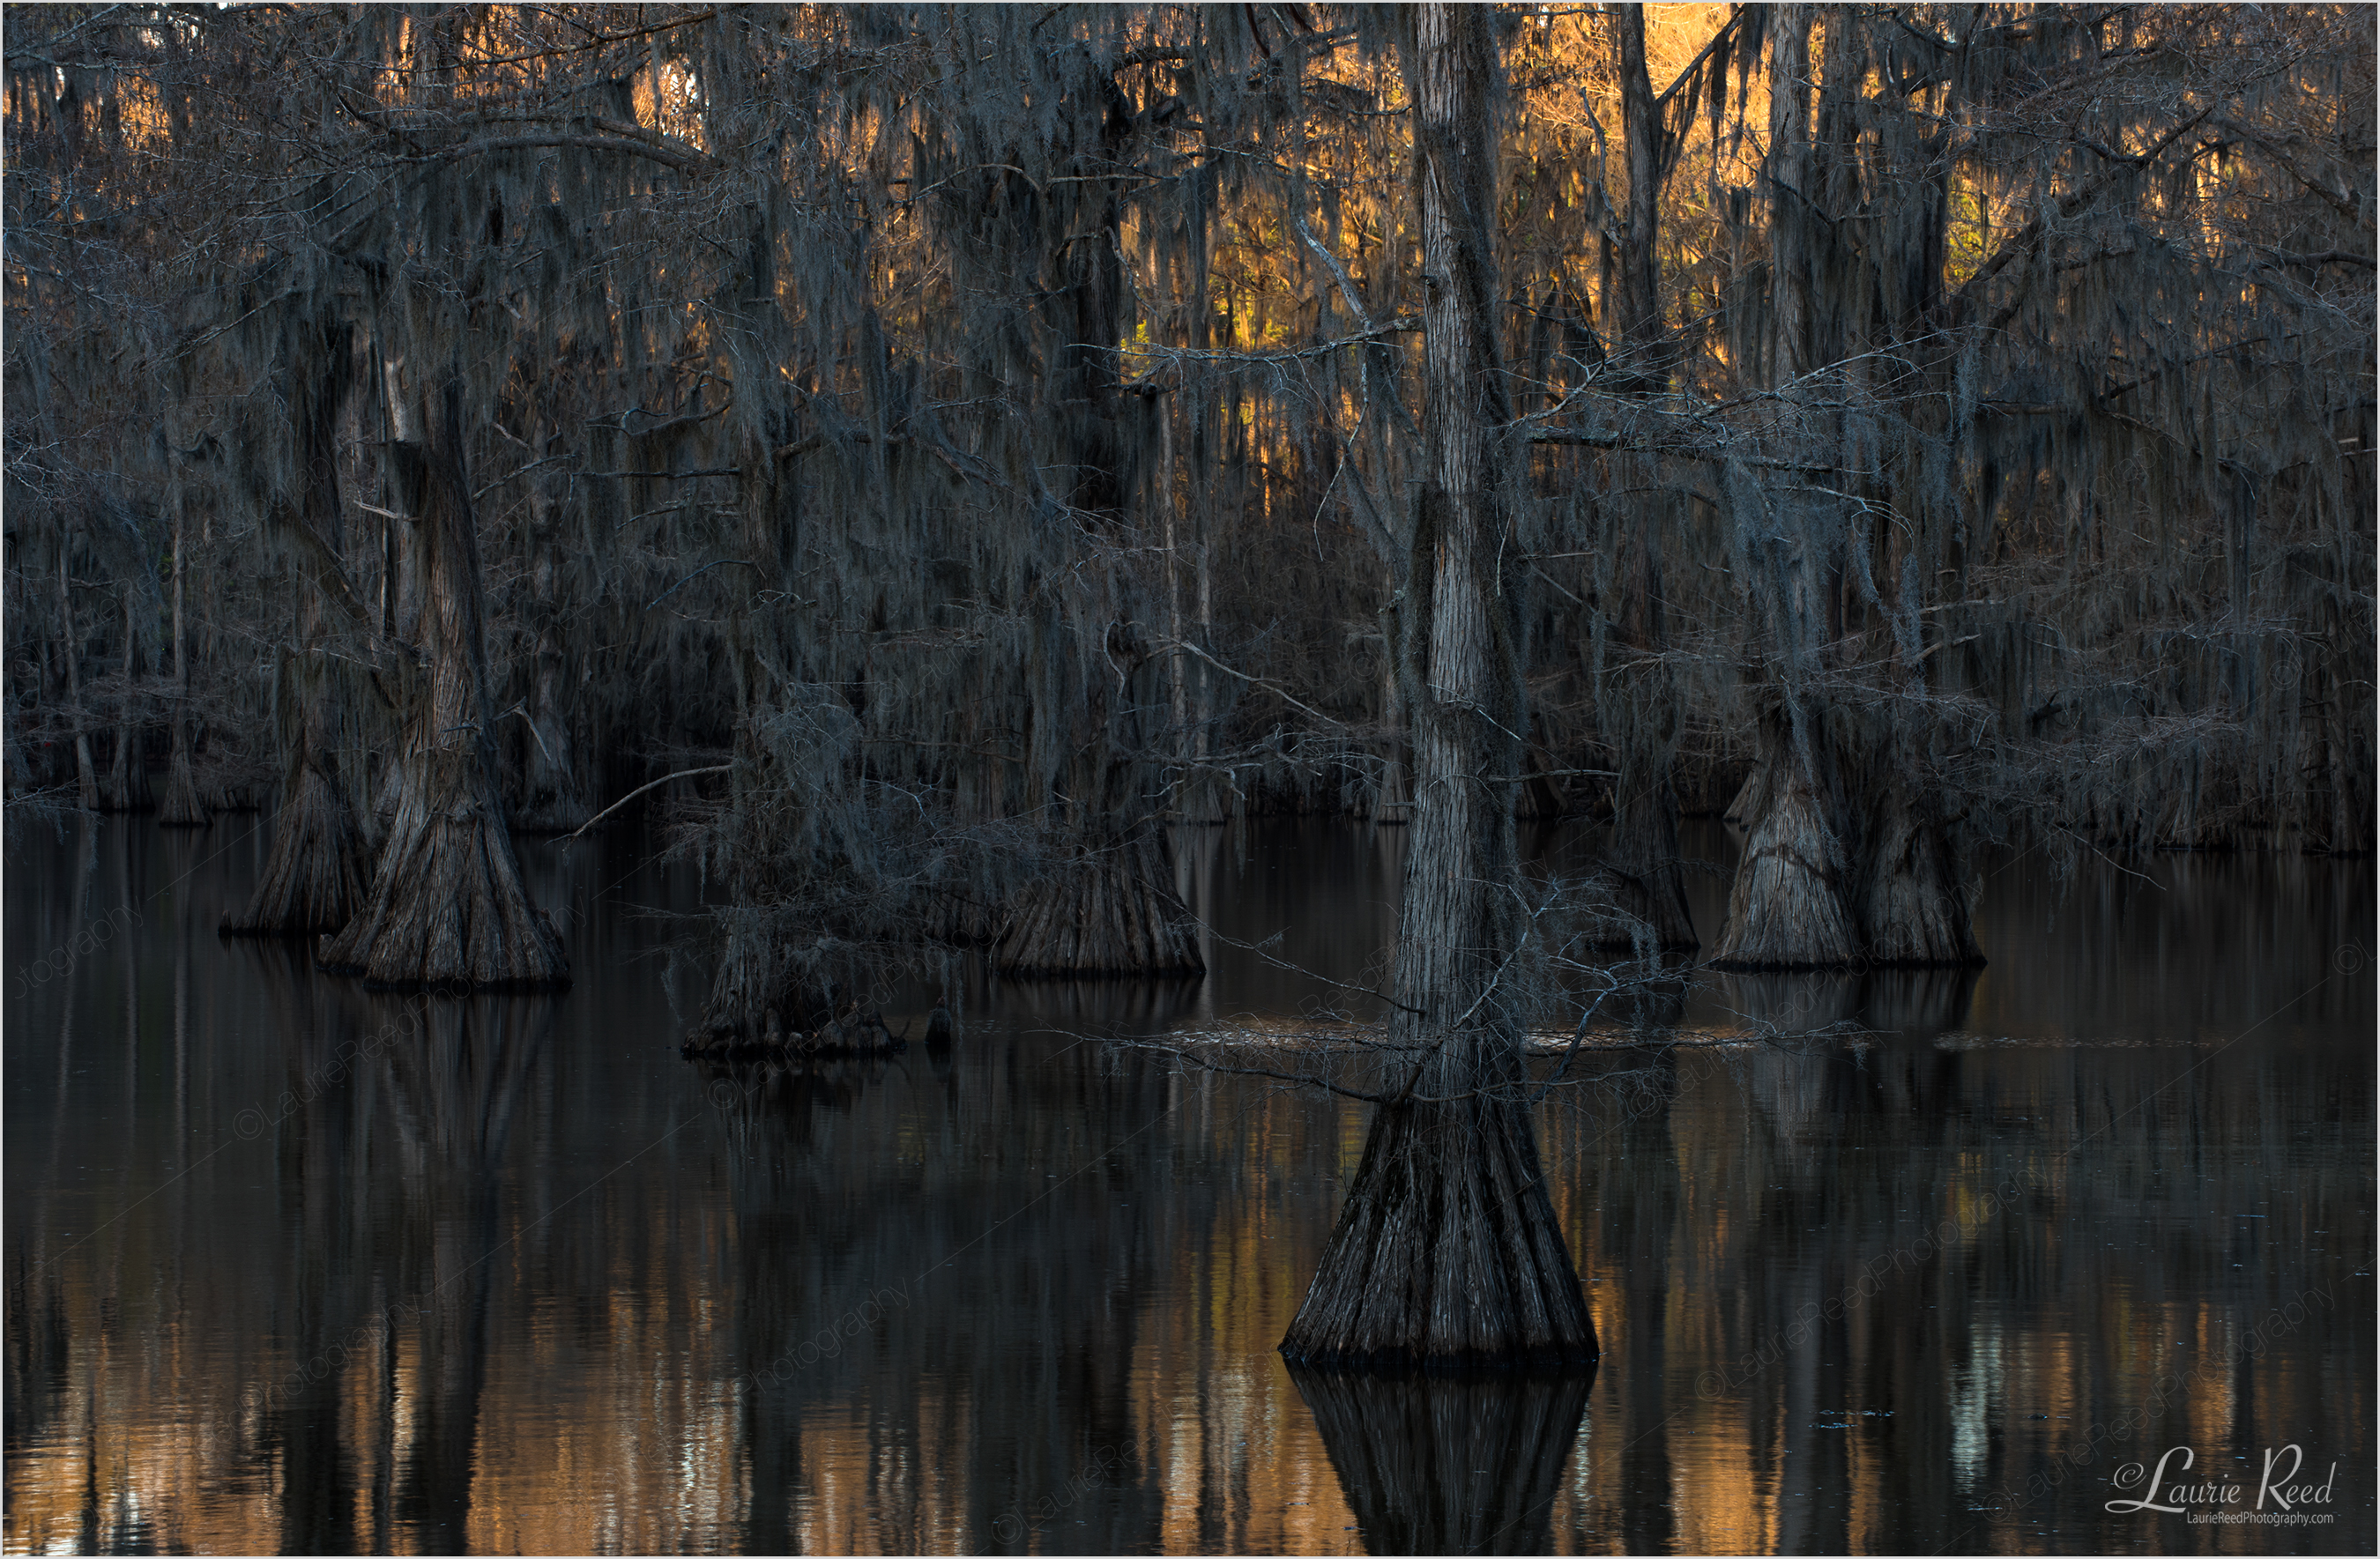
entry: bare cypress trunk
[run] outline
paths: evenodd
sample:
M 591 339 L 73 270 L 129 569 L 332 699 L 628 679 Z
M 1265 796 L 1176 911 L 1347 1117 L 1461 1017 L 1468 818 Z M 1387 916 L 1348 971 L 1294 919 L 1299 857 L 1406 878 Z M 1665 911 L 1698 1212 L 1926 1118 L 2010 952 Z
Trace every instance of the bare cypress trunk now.
M 560 580 L 563 562 L 559 528 L 541 484 L 530 489 L 531 586 L 538 623 L 522 770 L 521 806 L 513 821 L 523 831 L 568 833 L 583 827 L 593 814 L 579 787 L 568 703 Z M 531 447 L 542 449 L 545 441 L 532 430 Z
M 86 811 L 97 811 L 99 804 L 99 789 L 82 700 L 79 670 L 81 645 L 75 630 L 69 586 L 70 539 L 62 533 L 59 544 L 57 594 L 67 684 L 75 725 L 74 742 L 79 805 Z
M 172 748 L 165 795 L 158 815 L 161 826 L 171 828 L 207 828 L 212 818 L 196 785 L 191 757 L 188 719 L 178 704 L 171 724 Z
M 175 511 L 172 598 L 173 671 L 176 692 L 171 718 L 172 753 L 166 793 L 159 820 L 164 827 L 203 828 L 211 824 L 211 816 L 196 784 L 192 767 L 188 705 L 189 687 L 184 611 L 185 510 L 177 496 Z
M 108 810 L 126 813 L 151 811 L 154 805 L 145 761 L 145 731 L 137 717 L 138 636 L 134 593 L 128 582 L 123 587 L 125 642 L 122 696 L 106 798 Z
M 1662 569 L 1659 457 L 1615 456 L 1613 485 L 1637 488 L 1636 495 L 1618 500 L 1621 530 L 1609 557 L 1618 601 L 1613 614 L 1632 664 L 1597 666 L 1598 709 L 1618 751 L 1613 824 L 1606 845 L 1603 878 L 1624 922 L 1609 941 L 1633 944 L 1641 936 L 1665 950 L 1698 947 L 1684 888 L 1672 771 L 1680 716 L 1678 689 L 1661 655 L 1665 646 Z M 1660 112 L 1646 70 L 1643 6 L 1631 4 L 1613 8 L 1628 185 L 1614 291 L 1622 393 L 1651 398 L 1667 393 L 1672 352 L 1662 324 L 1657 246 L 1659 198 L 1666 159 Z
M 1732 886 L 1727 920 L 1713 961 L 1722 967 L 1755 969 L 1831 967 L 1848 963 L 1861 949 L 1861 926 L 1855 911 L 1852 850 L 1844 837 L 1840 786 L 1833 754 L 1823 730 L 1806 729 L 1797 743 L 1787 716 L 1779 711 L 1764 718 L 1758 811 Z
M 343 557 L 345 532 L 334 429 L 348 373 L 347 328 L 343 324 L 325 329 L 322 360 L 292 375 L 300 401 L 294 413 L 305 481 L 299 511 L 288 523 L 306 527 L 328 554 L 328 565 L 309 548 L 300 550 L 298 646 L 284 657 L 280 673 L 298 704 L 297 731 L 287 757 L 267 864 L 246 908 L 221 922 L 220 934 L 240 936 L 309 936 L 335 933 L 346 927 L 365 901 L 372 875 L 367 846 L 339 760 L 347 713 L 324 648 L 329 625 L 322 571 Z
M 1589 1362 L 1597 1356 L 1593 1323 L 1544 1186 L 1508 966 L 1522 944 L 1512 796 L 1526 716 L 1516 615 L 1502 573 L 1513 528 L 1515 465 L 1499 444 L 1512 419 L 1492 323 L 1497 294 L 1488 233 L 1498 179 L 1488 107 L 1496 52 L 1492 12 L 1446 4 L 1416 7 L 1404 67 L 1413 104 L 1425 275 L 1423 458 L 1405 592 L 1393 645 L 1413 730 L 1416 789 L 1397 956 L 1391 1046 L 1420 1057 L 1393 1102 L 1382 1105 L 1318 1271 L 1281 1348 L 1294 1364 L 1400 1368 Z
M 1032 976 L 1089 976 L 1111 974 L 1196 974 L 1205 971 L 1195 925 L 1172 886 L 1173 871 L 1164 835 L 1149 821 L 1106 848 L 1087 848 L 1021 893 L 991 949 L 992 962 L 1003 973 Z
M 1684 890 L 1676 797 L 1669 785 L 1660 780 L 1633 785 L 1624 761 L 1621 779 L 1614 792 L 1614 819 L 1603 865 L 1619 910 L 1643 929 L 1657 947 L 1674 951 L 1699 947 Z
M 1985 961 L 1973 936 L 1962 876 L 1937 809 L 1915 787 L 1896 776 L 1887 781 L 1881 803 L 1872 814 L 1862 909 L 1864 956 L 1872 962 L 1928 966 L 1975 965 Z
M 427 424 L 424 444 L 398 447 L 398 458 L 418 465 L 417 544 L 420 552 L 427 685 L 411 695 L 403 754 L 404 791 L 368 904 L 322 955 L 325 968 L 362 974 L 373 985 L 481 988 L 557 986 L 569 983 L 568 962 L 549 919 L 530 900 L 505 822 L 496 769 L 475 516 L 462 463 L 461 386 L 449 384 Z
M 371 868 L 336 761 L 335 715 L 327 697 L 318 694 L 306 699 L 298 736 L 291 749 L 266 865 L 244 911 L 225 917 L 218 930 L 223 936 L 309 936 L 335 933 L 348 925 L 368 897 Z M 285 676 L 300 677 L 295 667 L 285 666 Z

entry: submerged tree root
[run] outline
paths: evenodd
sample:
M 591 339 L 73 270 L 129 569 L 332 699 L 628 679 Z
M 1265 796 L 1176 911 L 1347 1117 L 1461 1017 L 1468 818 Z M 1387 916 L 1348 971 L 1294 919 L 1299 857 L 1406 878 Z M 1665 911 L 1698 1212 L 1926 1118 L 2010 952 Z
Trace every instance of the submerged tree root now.
M 1280 1351 L 1293 1365 L 1332 1369 L 1448 1370 L 1589 1365 L 1598 1357 L 1593 1323 L 1548 1196 L 1527 1106 L 1516 1099 L 1484 1091 L 1444 1102 L 1407 1101 L 1381 1106 L 1329 1246 Z
M 366 897 L 370 873 L 343 786 L 313 765 L 301 763 L 297 781 L 274 823 L 273 838 L 264 872 L 244 912 L 224 916 L 218 933 L 225 936 L 309 936 L 338 932 L 347 925 Z
M 1206 969 L 1187 909 L 1171 887 L 1162 853 L 1153 835 L 1145 835 L 1107 851 L 1091 852 L 1025 890 L 990 950 L 993 966 L 1002 973 L 1026 976 L 1091 976 L 1110 974 L 1201 973 Z

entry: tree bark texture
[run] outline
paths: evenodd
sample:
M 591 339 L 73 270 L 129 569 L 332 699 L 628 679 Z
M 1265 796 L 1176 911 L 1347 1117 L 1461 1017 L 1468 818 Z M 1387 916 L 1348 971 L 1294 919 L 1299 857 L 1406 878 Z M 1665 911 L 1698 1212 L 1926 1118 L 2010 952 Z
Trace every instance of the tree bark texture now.
M 1172 872 L 1162 834 L 1154 824 L 1144 824 L 1111 848 L 1086 851 L 1021 892 L 990 951 L 994 966 L 1003 973 L 1032 976 L 1092 976 L 1116 974 L 1197 974 L 1205 969 L 1190 912 L 1172 888 Z
M 1608 562 L 1613 589 L 1612 623 L 1633 664 L 1598 666 L 1598 702 L 1618 752 L 1613 825 L 1605 856 L 1605 880 L 1626 924 L 1617 926 L 1611 942 L 1633 945 L 1645 938 L 1662 949 L 1683 950 L 1698 947 L 1685 894 L 1672 776 L 1682 699 L 1662 651 L 1666 648 L 1658 490 L 1666 486 L 1658 455 L 1614 456 L 1608 464 L 1613 486 L 1637 489 L 1633 496 L 1609 500 L 1620 507 Z M 1642 5 L 1614 6 L 1616 61 L 1621 86 L 1627 181 L 1626 221 L 1618 248 L 1616 308 L 1622 389 L 1653 398 L 1667 393 L 1673 352 L 1663 325 L 1659 291 L 1658 209 L 1666 159 L 1660 109 L 1648 75 Z
M 367 900 L 372 871 L 366 840 L 338 759 L 346 736 L 346 707 L 324 648 L 330 629 L 323 571 L 343 557 L 345 530 L 336 456 L 335 420 L 349 372 L 348 332 L 343 324 L 322 332 L 322 367 L 293 377 L 297 433 L 305 480 L 297 509 L 285 522 L 306 529 L 327 555 L 324 560 L 310 546 L 300 549 L 298 647 L 284 655 L 279 672 L 286 696 L 295 702 L 295 725 L 267 865 L 246 909 L 222 923 L 225 935 L 292 936 L 335 934 L 347 926 Z
M 441 407 L 424 419 L 428 438 L 412 454 L 418 465 L 416 527 L 425 599 L 419 624 L 427 655 L 427 686 L 411 695 L 403 755 L 404 789 L 368 904 L 322 955 L 325 967 L 361 974 L 371 985 L 404 987 L 552 987 L 568 984 L 570 971 L 558 935 L 529 897 L 505 822 L 496 767 L 475 515 L 463 466 L 459 384 L 448 386 Z
M 1845 816 L 1837 766 L 1823 730 L 1805 729 L 1798 743 L 1782 713 L 1765 718 L 1757 810 L 1731 889 L 1727 920 L 1713 961 L 1721 967 L 1757 969 L 1840 967 L 1850 962 L 1861 947 L 1859 920 L 1853 906 L 1852 849 L 1843 836 Z
M 1404 66 L 1414 113 L 1427 299 L 1424 315 L 1424 450 L 1405 589 L 1392 642 L 1413 731 L 1415 791 L 1390 1029 L 1392 1051 L 1416 1057 L 1400 1094 L 1376 1112 L 1366 1151 L 1315 1278 L 1281 1347 L 1293 1364 L 1402 1369 L 1588 1362 L 1597 1356 L 1593 1324 L 1543 1182 L 1509 970 L 1524 931 L 1511 789 L 1520 770 L 1526 708 L 1508 560 L 1521 467 L 1500 444 L 1512 419 L 1492 324 L 1497 299 L 1488 218 L 1496 190 L 1496 145 L 1488 116 L 1495 18 L 1488 9 L 1433 4 L 1415 8 Z
M 153 810 L 154 804 L 146 767 L 145 731 L 136 717 L 138 655 L 137 618 L 133 588 L 128 584 L 123 590 L 125 637 L 122 697 L 106 798 L 109 811 L 131 813 Z
M 1815 715 L 1806 715 L 1798 738 L 1785 711 L 1763 717 L 1761 762 L 1728 816 L 1750 828 L 1730 896 L 1727 922 L 1712 962 L 1718 967 L 1748 970 L 1838 968 L 1855 963 L 1955 967 L 1985 962 L 1973 936 L 1962 872 L 1937 808 L 1886 762 L 1848 758 Z
M 70 538 L 62 538 L 59 550 L 56 596 L 64 642 L 62 655 L 69 703 L 75 714 L 74 749 L 76 757 L 79 804 L 86 811 L 96 811 L 99 804 L 99 786 L 82 701 L 79 665 L 82 644 L 75 630 L 69 585 Z
M 294 748 L 266 866 L 244 911 L 225 916 L 219 930 L 226 936 L 306 936 L 336 933 L 347 925 L 367 899 L 371 873 L 352 806 L 333 763 L 319 758 L 318 733 L 309 733 Z
M 177 495 L 175 506 L 174 550 L 172 578 L 172 647 L 176 698 L 171 716 L 172 748 L 166 793 L 159 815 L 162 827 L 201 828 L 211 825 L 211 815 L 196 783 L 192 762 L 188 704 L 189 683 L 184 607 L 185 509 Z

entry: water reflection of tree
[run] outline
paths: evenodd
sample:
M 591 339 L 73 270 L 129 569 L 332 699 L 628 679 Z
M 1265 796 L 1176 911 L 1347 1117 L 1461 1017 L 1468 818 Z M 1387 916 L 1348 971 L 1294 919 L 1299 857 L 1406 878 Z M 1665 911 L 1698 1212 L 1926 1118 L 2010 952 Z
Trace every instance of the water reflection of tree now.
M 734 1353 L 750 1499 L 747 1540 L 756 1550 L 790 1551 L 800 1536 L 844 1544 L 851 1518 L 889 1551 L 1026 1548 L 1044 1502 L 1062 1504 L 1070 1547 L 1145 1550 L 1160 1526 L 1163 1496 L 1153 1451 L 1138 1426 L 1132 1376 L 1145 1316 L 1171 1274 L 1187 1227 L 1215 1215 L 1218 1197 L 1175 1179 L 1171 1154 L 1105 1152 L 1167 1117 L 1179 1081 L 1136 1057 L 1116 1062 L 1003 1030 L 972 1033 L 968 1066 L 919 1048 L 900 1058 L 712 1078 L 735 1205 L 734 1265 L 720 1286 L 736 1303 Z M 865 1449 L 864 1505 L 834 1505 L 814 1468 Z
M 255 1454 L 280 1473 L 280 1543 L 285 1552 L 455 1551 L 465 1546 L 480 1397 L 486 1376 L 491 1288 L 506 1266 L 501 1213 L 506 1143 L 552 1026 L 553 1001 L 528 997 L 373 997 L 316 970 L 299 947 L 244 944 L 282 1041 L 285 1084 L 273 1121 L 284 1250 L 279 1280 L 264 1287 L 287 1353 L 272 1380 Z
M 1370 1373 L 1291 1369 L 1292 1378 L 1315 1419 L 1368 1552 L 1377 1554 L 1551 1553 L 1551 1510 L 1585 1410 L 1595 1371 L 1390 1378 Z
M 1869 988 L 1853 1009 L 1876 1029 L 1887 994 L 1914 1008 L 1917 1040 L 1880 1032 L 1866 1044 L 1667 1052 L 1668 1082 L 1585 1094 L 1548 1121 L 1548 1157 L 1570 1191 L 1559 1200 L 1610 1345 L 1597 1418 L 1631 1427 L 1568 1518 L 1619 1537 L 1629 1551 L 1933 1549 L 1988 1544 L 1987 1502 L 2046 1481 L 2010 1530 L 2063 1529 L 2082 1547 L 2121 1547 L 2143 1537 L 2099 1508 L 2118 1454 L 2107 1427 L 2140 1412 L 2131 1444 L 2193 1444 L 2202 1461 L 2316 1435 L 2345 1459 L 2368 1455 L 2368 1441 L 2338 1443 L 2337 1425 L 2368 1422 L 2369 1371 L 2305 1367 L 2368 1356 L 2369 1329 L 2353 1321 L 2342 1255 L 2371 1249 L 2369 1189 L 2348 1140 L 2370 1122 L 2369 1067 L 2328 1085 L 2337 1109 L 2320 1120 L 2302 1110 L 2336 1060 L 2256 1046 L 2141 1048 L 1934 1041 L 1956 993 Z M 2316 1287 L 2340 1301 L 2254 1351 L 2238 1345 Z M 2159 1402 L 2158 1378 L 2200 1374 Z
M 390 1047 L 383 1057 L 407 1215 L 395 1258 L 398 1289 L 408 1298 L 418 1357 L 410 1445 L 395 1474 L 394 1519 L 424 1550 L 466 1548 L 477 1421 L 487 1369 L 490 1296 L 498 1275 L 507 1268 L 500 1214 L 506 1145 L 516 1114 L 534 1082 L 553 1021 L 552 997 L 424 998 L 419 1036 Z M 382 1420 L 383 1437 L 395 1439 L 395 1403 Z M 375 1549 L 391 1546 L 376 1532 Z

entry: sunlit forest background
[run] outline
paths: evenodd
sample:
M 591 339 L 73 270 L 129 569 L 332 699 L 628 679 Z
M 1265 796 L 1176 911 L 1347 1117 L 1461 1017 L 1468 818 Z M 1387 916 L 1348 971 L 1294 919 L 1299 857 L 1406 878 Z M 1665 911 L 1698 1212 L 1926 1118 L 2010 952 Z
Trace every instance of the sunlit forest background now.
M 2106 1504 L 2099 1426 L 2155 1401 L 2143 1440 L 2370 1463 L 2371 1070 L 2370 872 L 2374 836 L 2375 31 L 2364 6 L 1508 5 L 1493 11 L 1485 171 L 1466 187 L 1492 263 L 1460 276 L 1430 265 L 1411 7 L 1319 6 L 126 5 L 5 10 L 4 740 L 9 936 L 9 1547 L 964 1550 L 1047 1538 L 1050 1500 L 1101 1551 L 1506 1546 L 1649 1551 L 2137 1544 Z M 1374 989 L 1401 933 L 1393 888 L 1435 799 L 1416 758 L 1434 550 L 1430 311 L 1455 291 L 1479 306 L 1504 523 L 1482 560 L 1513 767 L 1475 782 L 1579 845 L 1547 1006 L 1630 983 L 1669 1038 L 1720 1009 L 1734 1038 L 1613 1052 L 1541 1111 L 1548 1215 L 1606 1343 L 1597 1386 L 1524 1380 L 1504 1493 L 1414 1539 L 1388 1416 L 1289 1380 L 1276 1356 L 1366 1141 L 1366 1103 L 1079 1037 L 1220 1021 L 1229 1001 L 1305 1017 Z M 771 1392 L 748 1383 L 894 1283 L 904 1321 Z M 1779 1339 L 1945 1219 L 1969 1231 L 1788 1348 Z M 2367 1550 L 2371 1490 L 2318 1541 Z
M 242 927 L 328 933 L 374 904 L 345 961 L 385 975 L 404 917 L 370 897 L 436 864 L 407 834 L 407 765 L 461 726 L 485 749 L 510 828 L 561 832 L 647 811 L 719 888 L 714 1033 L 801 1027 L 877 969 L 975 945 L 1013 971 L 1172 970 L 1163 824 L 1296 811 L 1400 821 L 1412 802 L 1392 658 L 1415 429 L 1422 275 L 1394 18 L 1313 7 L 54 7 L 6 16 L 6 779 L 10 806 L 162 807 L 172 825 L 278 803 L 278 874 Z M 1611 818 L 1611 932 L 1767 965 L 1966 960 L 1965 853 L 1978 842 L 2364 852 L 2373 846 L 2373 16 L 2357 6 L 1511 6 L 1500 24 L 1495 299 L 1527 505 L 1502 574 L 1530 713 L 1517 810 Z M 1674 819 L 1725 811 L 1761 838 L 1723 925 L 1682 922 Z M 547 977 L 533 915 L 494 887 L 504 956 L 478 983 Z M 421 448 L 453 467 L 467 547 L 425 515 Z

